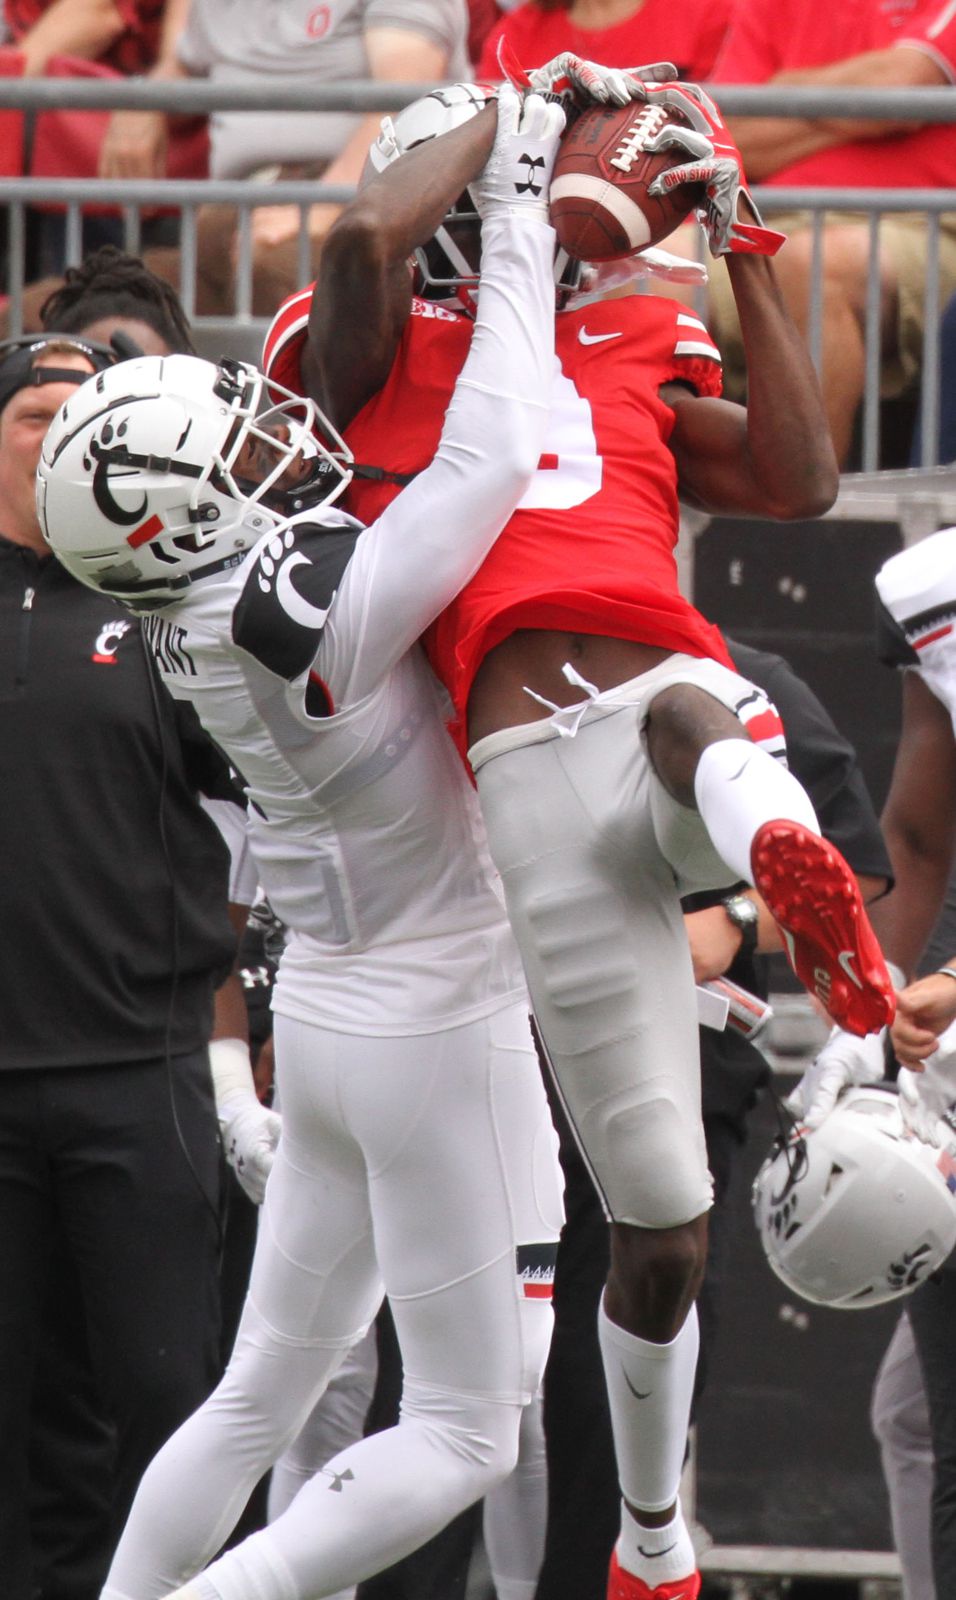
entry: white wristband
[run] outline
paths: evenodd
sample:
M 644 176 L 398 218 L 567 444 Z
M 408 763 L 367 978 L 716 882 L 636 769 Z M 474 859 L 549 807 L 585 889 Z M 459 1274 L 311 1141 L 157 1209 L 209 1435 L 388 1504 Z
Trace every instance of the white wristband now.
M 237 1038 L 224 1038 L 210 1041 L 208 1051 L 216 1106 L 219 1112 L 229 1103 L 242 1099 L 252 1099 L 258 1102 L 252 1071 L 250 1052 L 246 1042 Z
M 904 972 L 900 966 L 889 960 L 885 960 L 886 969 L 895 989 L 899 991 L 906 987 L 907 980 Z

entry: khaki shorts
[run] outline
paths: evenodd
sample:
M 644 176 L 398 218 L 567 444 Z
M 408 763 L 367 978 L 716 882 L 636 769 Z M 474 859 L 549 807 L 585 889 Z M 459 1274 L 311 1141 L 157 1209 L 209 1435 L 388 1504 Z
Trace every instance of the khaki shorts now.
M 881 365 L 881 397 L 893 399 L 915 387 L 922 367 L 925 286 L 929 225 L 924 213 L 885 214 L 880 224 L 881 254 L 892 266 L 898 292 L 897 349 Z M 725 394 L 732 399 L 742 399 L 746 387 L 743 349 L 736 307 L 724 261 L 707 260 L 710 277 L 708 322 L 723 357 Z M 948 213 L 940 217 L 939 247 L 940 309 L 956 291 L 956 214 Z M 791 235 L 812 225 L 810 213 L 766 213 L 767 225 Z M 869 228 L 869 216 L 864 212 L 826 213 L 828 222 Z

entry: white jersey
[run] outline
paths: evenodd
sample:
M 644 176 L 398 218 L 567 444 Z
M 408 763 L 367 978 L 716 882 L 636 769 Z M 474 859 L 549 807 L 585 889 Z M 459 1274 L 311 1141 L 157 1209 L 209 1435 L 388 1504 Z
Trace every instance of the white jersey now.
M 312 0 L 193 0 L 176 45 L 177 57 L 190 74 L 208 77 L 215 84 L 268 86 L 276 81 L 302 81 L 318 87 L 371 78 L 368 37 L 390 31 L 427 44 L 443 52 L 446 78 L 457 81 L 470 75 L 467 51 L 468 12 L 464 0 L 326 0 L 321 5 Z M 210 114 L 212 176 L 219 178 L 244 177 L 259 168 L 277 163 L 327 163 L 335 159 L 363 119 L 361 113 L 324 110 L 283 113 L 222 109 Z
M 337 508 L 303 513 L 264 535 L 237 568 L 195 585 L 145 623 L 162 675 L 173 694 L 192 701 L 205 727 L 240 772 L 249 796 L 252 842 L 264 892 L 293 935 L 282 960 L 274 1005 L 285 1014 L 355 1032 L 414 1033 L 481 1016 L 523 993 L 523 978 L 486 848 L 476 797 L 445 727 L 445 700 L 415 640 L 475 570 L 509 515 L 538 460 L 551 355 L 545 320 L 554 236 L 551 229 L 523 218 L 485 222 L 481 304 L 473 342 L 435 460 L 368 530 Z M 514 353 L 508 372 L 501 351 Z
M 876 576 L 876 588 L 882 605 L 880 657 L 889 664 L 917 670 L 929 689 L 948 710 L 956 733 L 956 528 L 947 528 L 890 557 Z

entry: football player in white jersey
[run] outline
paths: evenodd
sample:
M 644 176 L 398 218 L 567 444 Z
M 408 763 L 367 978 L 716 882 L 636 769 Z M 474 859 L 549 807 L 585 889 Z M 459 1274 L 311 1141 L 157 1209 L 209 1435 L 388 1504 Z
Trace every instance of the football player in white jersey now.
M 891 557 L 877 575 L 881 660 L 904 670 L 902 727 L 889 794 L 882 821 L 896 876 L 896 888 L 881 909 L 881 927 L 887 951 L 907 978 L 911 978 L 940 913 L 953 864 L 956 823 L 956 528 L 946 528 Z M 912 1067 L 935 1055 L 938 1037 L 956 1017 L 956 967 L 950 964 L 903 989 L 892 1033 L 897 1059 Z M 948 1086 L 931 1070 L 919 1086 L 904 1077 L 905 1090 L 919 1089 L 927 1108 L 923 1117 L 912 1107 L 909 1114 L 926 1130 L 956 1096 L 956 1066 L 951 1066 Z
M 953 866 L 956 819 L 956 529 L 948 527 L 888 558 L 876 576 L 879 659 L 903 672 L 902 728 L 890 788 L 880 821 L 894 869 L 895 889 L 872 907 L 872 919 L 898 990 L 898 1010 L 890 1031 L 896 1057 L 908 1070 L 933 1057 L 930 1069 L 917 1078 L 905 1069 L 900 1079 L 904 1117 L 916 1132 L 931 1133 L 939 1116 L 956 1097 L 956 1055 L 937 1053 L 938 1038 L 956 1017 L 956 961 L 914 982 L 910 981 L 938 919 Z M 795 1092 L 798 1111 L 809 1126 L 820 1125 L 846 1086 L 876 1081 L 884 1075 L 883 1035 L 861 1039 L 842 1034 L 825 1047 Z
M 145 1476 L 103 1593 L 118 1600 L 315 1600 L 376 1571 L 418 1546 L 508 1473 L 516 1458 L 520 1417 L 541 1379 L 551 1326 L 547 1287 L 562 1210 L 555 1142 L 530 1037 L 525 984 L 485 847 L 474 794 L 444 727 L 444 703 L 415 640 L 479 564 L 539 463 L 553 353 L 554 235 L 547 218 L 548 184 L 564 113 L 540 99 L 502 91 L 493 151 L 478 186 L 485 250 L 475 336 L 433 465 L 367 530 L 330 505 L 349 477 L 348 451 L 319 417 L 326 447 L 313 443 L 316 410 L 240 363 L 151 358 L 128 362 L 78 393 L 51 428 L 37 481 L 41 519 L 53 549 L 77 577 L 143 611 L 162 674 L 174 694 L 187 697 L 246 780 L 262 888 L 291 930 L 272 1001 L 283 1131 L 266 1192 L 250 1288 L 232 1360 L 221 1386 L 159 1453 Z M 297 1432 L 329 1378 L 376 1311 L 384 1285 L 391 1302 L 406 1369 L 401 1422 L 334 1457 L 275 1522 L 212 1563 L 256 1482 Z

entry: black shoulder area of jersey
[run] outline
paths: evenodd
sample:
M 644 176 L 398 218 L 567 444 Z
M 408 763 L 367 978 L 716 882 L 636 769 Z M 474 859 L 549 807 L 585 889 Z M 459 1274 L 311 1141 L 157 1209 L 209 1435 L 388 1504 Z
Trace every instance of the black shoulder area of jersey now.
M 920 659 L 915 649 L 909 644 L 903 627 L 893 616 L 881 599 L 876 596 L 876 623 L 875 636 L 877 657 L 884 664 L 891 667 L 902 667 L 918 664 Z
M 327 528 L 311 523 L 281 528 L 261 545 L 232 616 L 232 641 L 270 671 L 290 682 L 311 666 L 334 596 L 355 546 L 360 529 L 338 526 Z

